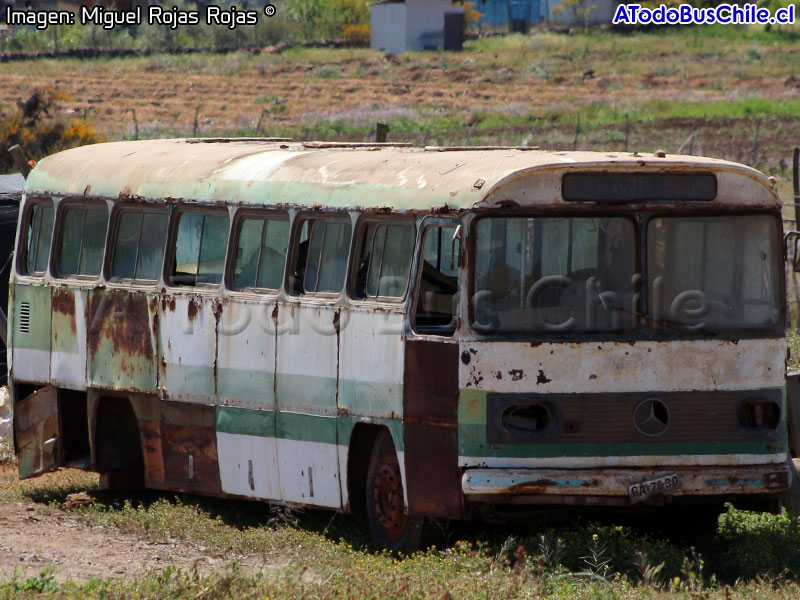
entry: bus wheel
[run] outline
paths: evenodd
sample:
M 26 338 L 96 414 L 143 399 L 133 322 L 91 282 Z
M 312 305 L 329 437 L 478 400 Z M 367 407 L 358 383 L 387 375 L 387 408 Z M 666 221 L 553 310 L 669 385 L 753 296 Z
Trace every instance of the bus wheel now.
M 404 509 L 404 495 L 400 467 L 391 437 L 387 430 L 383 430 L 377 437 L 373 446 L 366 482 L 366 505 L 370 529 L 374 542 L 378 547 L 388 549 L 394 552 L 408 554 L 414 552 L 419 544 L 422 528 L 422 517 L 408 515 Z

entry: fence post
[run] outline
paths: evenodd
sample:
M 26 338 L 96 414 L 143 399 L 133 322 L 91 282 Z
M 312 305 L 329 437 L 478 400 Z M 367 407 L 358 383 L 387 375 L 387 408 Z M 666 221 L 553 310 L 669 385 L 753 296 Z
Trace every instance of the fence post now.
M 578 139 L 580 131 L 580 113 L 578 116 L 574 139 L 573 144 L 573 150 L 574 152 L 577 148 Z
M 625 146 L 624 151 L 627 152 L 629 147 L 629 134 L 630 132 L 629 117 L 628 113 L 625 113 Z
M 135 134 L 134 139 L 138 141 L 139 131 L 139 127 L 135 109 L 132 108 L 131 110 L 134 123 Z
M 758 153 L 758 145 L 760 129 L 761 122 L 761 118 L 758 118 L 754 139 L 754 142 L 751 161 L 751 166 L 755 166 Z
M 389 131 L 389 127 L 388 124 L 380 123 L 376 123 L 376 143 L 385 143 L 387 139 L 387 135 Z

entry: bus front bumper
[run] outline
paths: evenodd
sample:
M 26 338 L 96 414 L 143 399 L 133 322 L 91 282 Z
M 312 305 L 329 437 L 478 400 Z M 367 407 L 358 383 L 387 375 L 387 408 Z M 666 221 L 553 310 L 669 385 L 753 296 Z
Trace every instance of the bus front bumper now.
M 780 493 L 788 490 L 791 482 L 791 473 L 788 464 L 769 464 L 754 466 L 720 467 L 707 466 L 695 467 L 578 469 L 491 469 L 481 468 L 467 469 L 462 476 L 462 489 L 467 499 L 488 496 L 500 501 L 502 496 L 581 496 L 628 497 L 632 503 L 644 501 L 652 497 L 672 496 L 702 496 L 711 495 Z

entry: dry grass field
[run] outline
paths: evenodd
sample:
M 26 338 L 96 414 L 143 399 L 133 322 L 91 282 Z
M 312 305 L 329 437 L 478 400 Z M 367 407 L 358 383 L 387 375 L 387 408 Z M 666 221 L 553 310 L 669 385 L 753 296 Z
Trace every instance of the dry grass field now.
M 800 50 L 800 35 L 740 29 L 700 28 L 626 34 L 601 32 L 566 34 L 541 32 L 468 41 L 464 53 L 418 52 L 395 57 L 361 48 L 319 49 L 291 48 L 282 52 L 170 55 L 107 59 L 54 59 L 0 63 L 0 110 L 7 114 L 39 88 L 58 90 L 60 116 L 84 118 L 109 139 L 138 137 L 276 135 L 305 139 L 373 140 L 376 121 L 390 124 L 389 140 L 428 144 L 525 144 L 557 149 L 625 150 L 647 150 L 662 149 L 723 157 L 757 165 L 774 174 L 787 176 L 791 147 L 800 143 L 800 69 L 795 58 Z

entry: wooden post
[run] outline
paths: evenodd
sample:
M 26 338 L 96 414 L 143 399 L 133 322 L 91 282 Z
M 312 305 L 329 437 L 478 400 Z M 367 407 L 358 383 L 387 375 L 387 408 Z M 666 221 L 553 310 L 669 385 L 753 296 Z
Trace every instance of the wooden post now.
M 193 137 L 197 137 L 198 133 L 198 129 L 199 123 L 198 125 L 199 109 L 199 104 L 196 108 L 196 110 L 194 119 L 193 132 Z
M 380 123 L 376 123 L 376 143 L 385 143 L 387 140 L 387 135 L 390 130 L 388 124 Z
M 756 130 L 755 132 L 754 141 L 751 160 L 751 164 L 753 167 L 756 163 L 758 152 L 758 145 L 760 129 L 761 121 L 760 117 L 757 122 Z
M 133 118 L 135 131 L 134 132 L 134 140 L 138 140 L 139 131 L 138 122 L 136 114 L 135 109 L 131 109 L 132 115 Z
M 627 112 L 625 115 L 625 149 L 624 147 L 625 152 L 627 152 L 629 147 L 629 132 L 630 134 L 629 116 Z
M 262 111 L 258 121 L 257 124 L 255 132 L 257 136 L 260 135 L 260 130 L 262 122 L 264 117 L 269 111 L 268 109 L 262 109 Z
M 574 152 L 577 148 L 578 139 L 580 131 L 580 115 L 579 113 L 578 117 L 573 144 L 573 150 Z

